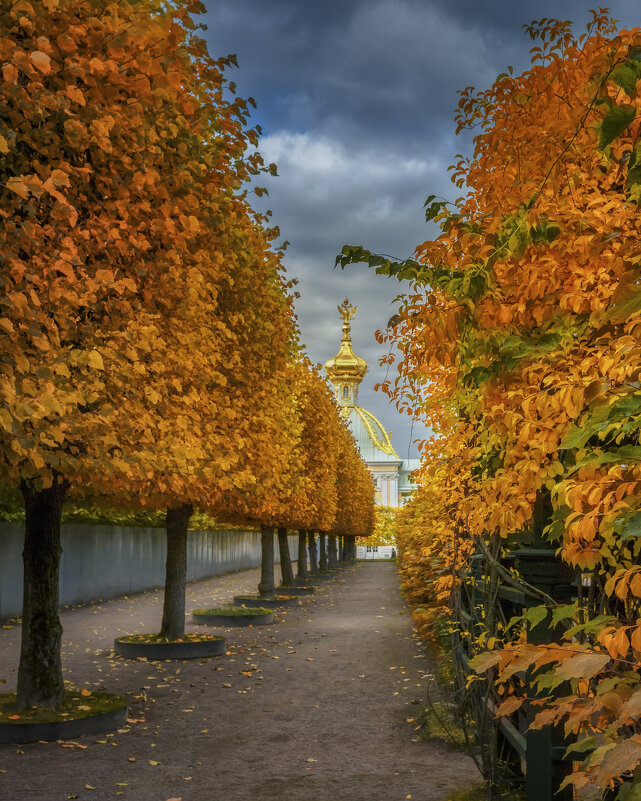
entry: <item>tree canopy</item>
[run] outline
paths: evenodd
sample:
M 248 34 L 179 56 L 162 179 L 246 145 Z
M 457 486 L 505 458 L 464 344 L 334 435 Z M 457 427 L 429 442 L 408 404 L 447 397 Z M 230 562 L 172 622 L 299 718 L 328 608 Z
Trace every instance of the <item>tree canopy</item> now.
M 448 606 L 474 552 L 503 554 L 511 546 L 552 543 L 570 566 L 590 573 L 596 589 L 575 610 L 573 634 L 582 644 L 565 642 L 555 658 L 500 629 L 484 633 L 477 646 L 482 649 L 490 632 L 507 649 L 482 663 L 506 672 L 502 692 L 511 693 L 513 668 L 548 665 L 558 680 L 549 678 L 548 689 L 570 678 L 573 692 L 540 712 L 539 723 L 564 720 L 566 732 L 605 733 L 610 742 L 596 750 L 573 779 L 578 786 L 592 782 L 604 787 L 640 759 L 636 741 L 637 711 L 609 703 L 614 694 L 623 704 L 638 687 L 641 652 L 639 555 L 641 394 L 639 389 L 641 321 L 641 295 L 638 281 L 641 174 L 639 166 L 641 30 L 619 31 L 606 13 L 596 12 L 585 34 L 575 37 L 570 23 L 547 19 L 526 27 L 534 42 L 531 68 L 519 76 L 509 69 L 487 90 L 463 89 L 456 116 L 457 130 L 474 129 L 474 152 L 452 165 L 452 180 L 465 195 L 452 203 L 429 196 L 425 215 L 440 226 L 440 234 L 418 246 L 413 259 L 397 263 L 358 247 L 345 247 L 338 262 L 367 260 L 377 271 L 411 281 L 409 291 L 383 340 L 396 342 L 402 353 L 398 379 L 385 387 L 398 403 L 428 421 L 434 436 L 423 445 L 422 485 L 412 505 L 401 514 L 399 534 L 405 583 L 415 600 Z M 570 663 L 578 647 L 593 659 L 590 681 Z M 525 700 L 511 698 L 499 711 L 512 712 Z M 633 665 L 635 673 L 615 678 Z

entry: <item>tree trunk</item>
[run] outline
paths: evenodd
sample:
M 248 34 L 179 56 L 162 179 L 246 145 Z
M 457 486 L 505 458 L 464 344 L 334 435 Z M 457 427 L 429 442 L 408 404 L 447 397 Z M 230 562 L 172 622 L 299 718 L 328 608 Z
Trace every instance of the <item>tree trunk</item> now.
M 278 527 L 278 539 L 280 556 L 281 576 L 281 584 L 285 587 L 294 587 L 295 583 L 287 535 L 287 529 L 283 527 Z
M 336 536 L 330 535 L 328 538 L 328 561 L 330 567 L 337 567 L 337 545 Z
M 338 540 L 338 558 L 339 562 L 343 562 L 345 557 L 344 554 L 344 537 L 339 537 Z
M 308 547 L 310 567 L 310 571 L 311 575 L 317 574 L 319 570 L 318 565 L 317 551 L 316 540 L 314 532 L 309 531 L 307 537 L 308 535 Z
M 349 537 L 349 561 L 356 561 L 356 537 Z
M 326 543 L 326 535 L 322 533 L 319 534 L 320 556 L 320 570 L 325 572 L 328 568 L 327 552 Z
M 21 488 L 25 504 L 25 536 L 23 552 L 23 603 L 20 659 L 17 681 L 17 702 L 19 711 L 34 705 L 55 708 L 62 703 L 64 692 L 60 654 L 62 627 L 58 614 L 59 594 L 59 569 L 61 553 L 60 528 L 62 505 L 69 486 L 67 482 L 56 483 L 48 489 L 36 490 L 30 482 L 22 481 Z
M 274 573 L 274 531 L 272 527 L 263 526 L 261 529 L 261 578 L 258 589 L 260 595 L 270 595 L 274 593 L 275 586 Z
M 308 577 L 307 562 L 307 553 L 306 549 L 307 535 L 307 531 L 299 531 L 298 548 L 298 560 L 297 579 L 305 579 Z
M 167 550 L 163 614 L 160 635 L 171 640 L 183 639 L 185 633 L 185 601 L 187 570 L 187 536 L 189 519 L 193 513 L 193 507 L 189 504 L 184 504 L 166 510 L 166 528 Z

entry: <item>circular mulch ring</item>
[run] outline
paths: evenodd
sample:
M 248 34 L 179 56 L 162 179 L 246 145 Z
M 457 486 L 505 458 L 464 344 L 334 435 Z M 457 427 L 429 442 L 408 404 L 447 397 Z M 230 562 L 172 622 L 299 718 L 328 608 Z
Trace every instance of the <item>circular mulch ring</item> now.
M 315 587 L 308 585 L 298 585 L 294 587 L 285 587 L 279 588 L 284 594 L 291 595 L 312 595 L 315 591 Z
M 234 604 L 238 606 L 255 607 L 261 607 L 274 608 L 284 606 L 292 606 L 298 604 L 299 600 L 297 596 L 276 594 L 268 597 L 258 596 L 234 596 Z
M 104 693 L 92 693 L 90 701 L 75 693 L 68 692 L 64 694 L 66 702 L 60 710 L 47 709 L 31 710 L 21 714 L 16 712 L 14 720 L 0 720 L 0 744 L 21 744 L 42 741 L 50 741 L 74 739 L 86 734 L 90 735 L 108 732 L 121 728 L 126 722 L 128 715 L 128 702 L 126 697 Z M 29 720 L 34 715 L 45 719 Z M 5 698 L 15 698 L 15 694 L 8 694 Z M 67 709 L 65 717 L 59 716 Z M 75 703 L 69 702 L 72 697 Z
M 251 609 L 245 609 L 242 605 L 229 608 L 217 608 L 204 610 L 194 610 L 192 614 L 194 623 L 223 627 L 242 626 L 259 626 L 274 623 L 273 612 L 266 608 L 254 607 Z
M 147 640 L 141 639 L 141 635 L 130 635 L 116 638 L 114 642 L 114 650 L 116 655 L 132 659 L 143 657 L 152 661 L 171 659 L 177 660 L 217 656 L 226 653 L 226 641 L 223 636 L 211 635 L 206 635 L 198 639 L 186 639 L 182 641 L 171 641 L 155 639 Z

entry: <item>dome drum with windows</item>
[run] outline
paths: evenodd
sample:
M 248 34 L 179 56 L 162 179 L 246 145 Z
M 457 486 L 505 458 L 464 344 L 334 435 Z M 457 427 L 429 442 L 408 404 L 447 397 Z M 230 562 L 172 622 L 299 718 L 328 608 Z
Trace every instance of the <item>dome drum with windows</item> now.
M 353 352 L 351 338 L 351 321 L 357 309 L 346 300 L 337 308 L 343 320 L 341 344 L 338 353 L 325 363 L 325 370 L 334 387 L 337 401 L 352 431 L 361 455 L 371 472 L 376 488 L 376 500 L 379 505 L 398 507 L 413 491 L 409 473 L 418 466 L 418 460 L 401 461 L 392 444 L 390 435 L 374 415 L 358 405 L 358 388 L 368 370 L 366 361 Z

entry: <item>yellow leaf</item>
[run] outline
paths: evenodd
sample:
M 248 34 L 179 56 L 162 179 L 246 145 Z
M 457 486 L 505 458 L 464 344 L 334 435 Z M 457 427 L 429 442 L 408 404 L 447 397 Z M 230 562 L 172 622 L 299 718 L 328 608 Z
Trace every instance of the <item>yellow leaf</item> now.
M 592 678 L 610 661 L 610 657 L 606 654 L 591 652 L 587 652 L 575 655 L 564 661 L 557 669 L 557 674 L 565 679 L 576 678 Z
M 50 177 L 53 183 L 57 187 L 69 187 L 70 185 L 69 175 L 65 171 L 58 169 L 53 169 Z
M 31 60 L 38 70 L 44 74 L 48 74 L 50 71 L 50 66 L 51 60 L 49 56 L 45 53 L 41 51 L 37 50 L 30 53 Z
M 9 150 L 9 146 L 5 137 L 0 135 L 0 153 L 7 153 Z
M 613 658 L 620 656 L 625 657 L 627 654 L 630 647 L 630 643 L 626 631 L 626 627 L 622 627 L 615 633 L 607 647 L 610 654 Z
M 29 191 L 24 181 L 21 178 L 13 177 L 7 180 L 5 185 L 9 189 L 23 198 L 28 199 Z
M 98 351 L 94 350 L 89 352 L 88 362 L 89 366 L 99 370 L 104 370 L 104 365 L 102 357 Z
M 84 107 L 86 104 L 85 98 L 83 93 L 78 87 L 71 85 L 67 85 L 65 91 L 68 98 L 74 102 Z
M 149 760 L 149 764 L 152 766 L 157 766 L 161 764 L 159 761 L 153 760 Z
M 641 597 L 641 573 L 637 572 L 633 577 L 630 582 L 630 590 L 636 597 Z

